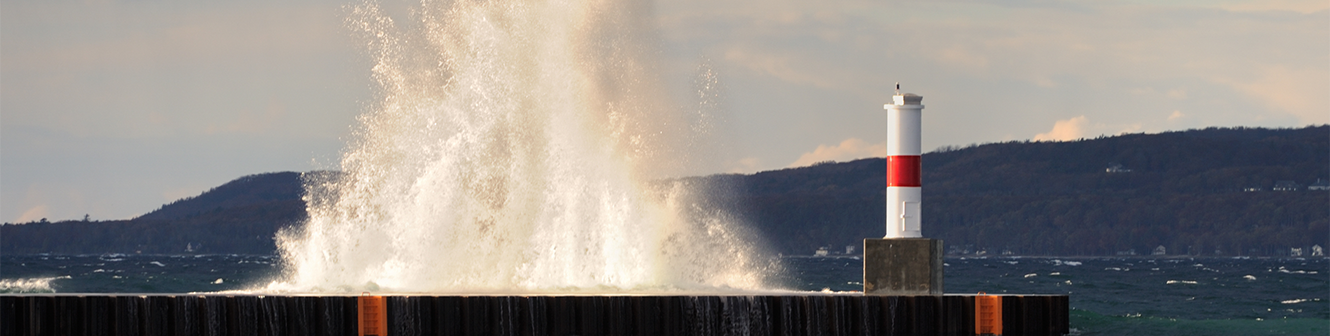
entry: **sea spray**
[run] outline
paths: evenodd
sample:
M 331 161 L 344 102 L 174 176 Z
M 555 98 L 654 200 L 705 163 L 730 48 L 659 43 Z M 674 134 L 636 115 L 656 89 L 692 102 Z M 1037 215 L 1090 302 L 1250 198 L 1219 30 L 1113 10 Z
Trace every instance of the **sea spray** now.
M 380 97 L 359 120 L 359 126 L 341 161 L 341 173 L 306 174 L 308 222 L 278 236 L 288 276 L 268 286 L 268 291 L 532 292 L 718 291 L 762 288 L 771 268 L 742 226 L 723 212 L 706 206 L 705 191 L 688 180 L 655 180 L 682 172 L 705 143 L 697 141 L 696 130 L 708 128 L 705 112 L 672 108 L 661 87 L 650 46 L 649 1 L 425 1 L 401 15 L 392 15 L 376 1 L 353 7 L 349 21 L 368 45 Z M 714 73 L 700 81 L 714 87 Z
M 23 293 L 55 293 L 56 291 L 51 284 L 54 280 L 71 279 L 71 276 L 67 276 L 28 278 L 0 279 L 0 294 Z

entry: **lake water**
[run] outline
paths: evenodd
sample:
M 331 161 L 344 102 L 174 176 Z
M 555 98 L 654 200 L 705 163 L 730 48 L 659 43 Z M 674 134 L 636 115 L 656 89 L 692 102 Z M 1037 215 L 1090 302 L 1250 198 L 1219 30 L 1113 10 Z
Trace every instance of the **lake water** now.
M 1203 335 L 1330 335 L 1330 262 L 1325 258 L 1100 258 L 996 257 L 988 258 L 947 258 L 945 272 L 946 293 L 1070 294 L 1071 325 L 1075 333 L 1086 335 L 1130 335 L 1155 334 Z M 281 274 L 276 256 L 212 255 L 10 255 L 0 256 L 0 292 L 117 293 L 175 293 L 241 290 L 265 284 Z M 848 257 L 786 257 L 782 259 L 787 271 L 777 279 L 788 288 L 810 291 L 861 291 L 861 260 Z

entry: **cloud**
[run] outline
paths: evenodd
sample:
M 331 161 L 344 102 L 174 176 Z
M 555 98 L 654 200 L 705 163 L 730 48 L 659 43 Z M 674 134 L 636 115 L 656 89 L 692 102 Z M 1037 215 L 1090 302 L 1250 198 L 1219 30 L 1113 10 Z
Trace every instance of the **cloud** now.
M 1174 89 L 1166 92 L 1166 96 L 1170 98 L 1177 99 L 1187 99 L 1187 93 L 1185 89 Z
M 825 76 L 809 70 L 807 64 L 800 64 L 802 60 L 795 59 L 788 54 L 771 53 L 761 50 L 751 50 L 747 48 L 734 47 L 725 53 L 724 58 L 728 61 L 745 67 L 753 71 L 769 75 L 792 84 L 809 84 L 825 88 L 835 87 L 835 83 Z
M 48 209 L 46 205 L 38 205 L 23 212 L 18 218 L 13 221 L 16 223 L 22 223 L 34 221 L 39 219 L 48 217 Z
M 1120 131 L 1117 133 L 1122 134 L 1137 133 L 1142 132 L 1143 124 L 1139 123 L 1133 123 L 1126 125 L 1122 125 Z M 1104 125 L 1095 125 L 1100 128 L 1107 127 Z
M 737 174 L 751 173 L 756 172 L 762 169 L 761 160 L 756 157 L 746 157 L 733 162 L 729 166 L 728 173 Z
M 1238 12 L 1284 11 L 1291 11 L 1305 14 L 1309 14 L 1330 9 L 1330 4 L 1323 0 L 1261 0 L 1259 1 L 1242 1 L 1219 4 L 1218 7 L 1228 10 Z
M 887 152 L 885 143 L 869 144 L 860 139 L 854 138 L 843 140 L 840 144 L 832 146 L 820 145 L 813 151 L 802 154 L 798 159 L 789 165 L 789 167 L 799 167 L 806 166 L 825 161 L 843 161 L 869 157 L 885 157 Z
M 13 1 L 0 4 L 0 112 L 0 181 L 0 217 L 60 220 L 90 215 L 96 218 L 128 218 L 161 205 L 163 191 L 179 185 L 213 185 L 217 181 L 268 171 L 311 169 L 310 157 L 337 157 L 357 115 L 371 96 L 369 62 L 346 27 L 340 4 L 331 2 Z
M 1033 140 L 1038 141 L 1068 141 L 1083 138 L 1088 126 L 1087 116 L 1082 115 L 1071 119 L 1056 121 L 1052 129 L 1048 132 L 1035 135 Z
M 659 3 L 663 36 L 690 61 L 698 55 L 719 55 L 717 69 L 735 69 L 728 77 L 734 84 L 729 101 L 740 120 L 751 114 L 773 119 L 771 133 L 752 136 L 763 139 L 794 132 L 825 137 L 832 127 L 811 130 L 808 123 L 792 115 L 810 112 L 798 104 L 746 110 L 766 100 L 814 101 L 817 95 L 837 94 L 849 107 L 878 105 L 893 82 L 904 82 L 912 91 L 931 97 L 929 123 L 948 126 L 944 129 L 926 129 L 925 148 L 941 144 L 985 142 L 1004 137 L 1002 133 L 1037 134 L 1049 129 L 1016 120 L 1048 120 L 1069 112 L 1109 125 L 1143 124 L 1141 131 L 1156 132 L 1172 127 L 1245 126 L 1283 127 L 1325 122 L 1328 63 L 1326 19 L 1324 1 L 1106 2 L 1050 1 L 1024 2 L 893 2 L 845 1 L 832 5 L 784 0 L 720 2 L 683 1 Z M 1157 123 L 1172 110 L 1190 111 L 1178 124 Z M 847 133 L 841 128 L 839 138 L 873 139 L 868 132 Z M 1256 90 L 1232 84 L 1269 82 Z M 1111 133 L 1123 127 L 1107 126 L 1094 130 Z M 767 153 L 763 158 L 770 162 L 779 156 Z M 987 110 L 985 115 L 957 112 Z M 765 144 L 772 140 L 755 140 L 750 143 Z
M 335 90 L 343 83 L 363 79 L 351 69 L 355 47 L 342 29 L 336 6 L 317 4 L 260 4 L 226 3 L 168 6 L 146 2 L 85 4 L 29 2 L 6 7 L 2 23 L 5 31 L 0 67 L 3 72 L 5 128 L 17 127 L 50 129 L 79 136 L 158 137 L 236 133 L 246 135 L 261 133 L 298 137 L 320 131 L 340 130 L 350 122 L 343 121 L 333 129 L 304 127 L 311 122 L 321 123 L 330 112 L 355 112 L 354 100 L 339 98 Z M 265 113 L 275 99 L 288 106 L 285 114 Z
M 980 71 L 986 70 L 989 66 L 989 61 L 983 54 L 977 53 L 961 46 L 952 46 L 954 47 L 943 48 L 938 51 L 940 61 L 948 65 L 970 68 Z M 1036 80 L 1047 85 L 1052 86 L 1051 80 L 1045 78 L 1041 78 Z
M 929 98 L 922 147 L 1019 139 L 1035 134 L 1051 140 L 1129 130 L 1154 132 L 1173 127 L 1238 126 L 1288 127 L 1327 122 L 1330 86 L 1330 34 L 1326 0 L 1100 1 L 944 1 L 922 2 L 849 0 L 833 2 L 778 0 L 717 1 L 682 0 L 654 2 L 665 69 L 677 69 L 686 84 L 700 56 L 710 58 L 725 81 L 726 118 L 733 121 L 733 156 L 718 158 L 714 169 L 745 172 L 777 167 L 827 139 L 882 140 L 883 110 L 895 81 Z M 47 218 L 78 218 L 88 211 L 55 197 L 18 204 L 18 180 L 54 186 L 76 175 L 94 198 L 89 204 L 115 204 L 91 213 L 126 214 L 157 204 L 163 186 L 126 197 L 117 181 L 135 185 L 170 177 L 170 186 L 200 184 L 199 175 L 219 179 L 277 169 L 303 169 L 310 155 L 336 157 L 356 113 L 372 100 L 367 56 L 346 30 L 337 4 L 326 2 L 160 2 L 17 1 L 4 3 L 0 71 L 4 193 L 3 216 L 13 218 L 39 204 L 49 205 Z M 72 174 L 46 166 L 116 168 L 102 174 Z M 1050 131 L 1042 121 L 1077 117 Z M 1189 111 L 1169 121 L 1169 111 Z M 822 152 L 847 149 L 836 143 Z M 111 147 L 125 142 L 147 146 Z
M 1330 109 L 1330 98 L 1322 94 L 1330 90 L 1330 81 L 1326 81 L 1325 72 L 1306 71 L 1281 65 L 1259 67 L 1254 77 L 1241 80 L 1219 79 L 1224 83 L 1243 93 L 1260 101 L 1267 106 L 1292 115 L 1304 124 L 1318 124 L 1330 122 L 1330 117 L 1325 112 Z
M 1167 120 L 1170 121 L 1174 121 L 1182 118 L 1186 116 L 1185 114 L 1180 111 L 1176 110 L 1175 110 L 1168 116 Z

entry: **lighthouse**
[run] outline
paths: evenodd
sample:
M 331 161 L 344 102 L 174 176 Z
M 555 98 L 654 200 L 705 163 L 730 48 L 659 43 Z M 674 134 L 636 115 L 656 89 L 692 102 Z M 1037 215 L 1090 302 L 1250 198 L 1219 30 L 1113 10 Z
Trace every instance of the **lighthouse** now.
M 898 82 L 897 89 L 891 103 L 883 105 L 887 115 L 887 143 L 885 199 L 885 234 L 883 238 L 865 238 L 864 243 L 864 293 L 871 295 L 943 295 L 943 244 L 942 240 L 923 238 L 921 226 L 922 196 L 921 126 L 923 105 L 923 96 L 909 93 L 901 94 Z
M 883 105 L 887 113 L 886 202 L 886 238 L 922 238 L 920 226 L 921 220 L 921 132 L 922 96 L 907 93 L 902 95 L 898 92 L 893 97 L 893 103 Z

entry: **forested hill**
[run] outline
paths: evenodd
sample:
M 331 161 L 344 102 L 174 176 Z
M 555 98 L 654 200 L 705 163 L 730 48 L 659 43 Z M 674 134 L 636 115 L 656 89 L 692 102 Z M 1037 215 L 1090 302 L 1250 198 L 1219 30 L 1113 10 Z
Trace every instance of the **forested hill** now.
M 265 207 L 278 207 L 294 205 L 301 208 L 305 207 L 300 197 L 304 190 L 300 182 L 300 173 L 292 172 L 281 172 L 244 176 L 207 191 L 197 196 L 181 199 L 165 205 L 159 209 L 135 218 L 139 220 L 178 220 L 236 208 Z
M 244 176 L 196 196 L 182 199 L 163 206 L 157 210 L 130 220 L 39 222 L 0 226 L 0 253 L 16 254 L 45 253 L 75 254 L 130 253 L 172 254 L 179 253 L 274 254 L 276 249 L 274 238 L 279 229 L 300 223 L 306 218 L 305 205 L 301 198 L 303 192 L 301 173 L 281 172 Z
M 950 195 L 1039 195 L 1095 193 L 1207 193 L 1240 191 L 1245 188 L 1271 189 L 1276 181 L 1287 180 L 1305 185 L 1330 176 L 1330 126 L 1284 130 L 1258 129 L 1211 129 L 1155 134 L 1135 134 L 1071 142 L 1011 142 L 940 151 L 924 155 L 929 192 Z M 1131 172 L 1107 173 L 1108 169 L 1116 166 Z
M 1122 252 L 1148 253 L 1160 245 L 1170 254 L 1233 255 L 1282 255 L 1294 247 L 1329 246 L 1330 192 L 1306 190 L 1319 179 L 1330 179 L 1330 127 L 1322 126 L 1297 129 L 1217 128 L 1155 134 L 1135 134 L 1067 142 L 1012 142 L 944 149 L 923 155 L 923 234 L 928 237 L 943 239 L 952 252 L 980 252 L 1034 255 L 1112 255 Z M 885 231 L 884 159 L 877 158 L 758 173 L 754 175 L 714 177 L 728 206 L 741 208 L 751 224 L 772 239 L 775 248 L 784 253 L 809 254 L 820 245 L 843 251 L 845 245 L 860 245 L 863 237 L 881 237 Z M 1273 191 L 1278 181 L 1290 181 L 1299 186 L 1297 191 Z
M 943 239 L 953 253 L 1003 252 L 1025 255 L 1110 255 L 1129 252 L 1144 254 L 1161 245 L 1171 254 L 1228 255 L 1286 255 L 1293 247 L 1330 246 L 1330 192 L 1306 190 L 1319 179 L 1330 180 L 1330 126 L 1295 129 L 1219 128 L 1155 134 L 1135 134 L 1067 142 L 1009 142 L 939 150 L 923 155 L 924 236 Z M 0 253 L 182 253 L 188 245 L 197 253 L 274 253 L 273 237 L 278 229 L 305 220 L 299 172 L 248 175 L 191 198 L 179 200 L 131 221 L 30 223 L 0 226 Z M 787 254 L 810 254 L 820 246 L 842 251 L 846 245 L 859 246 L 863 238 L 883 236 L 885 221 L 885 160 L 878 158 L 740 175 L 721 175 L 687 178 L 713 186 L 713 205 L 734 214 L 764 236 L 775 251 Z M 1296 191 L 1274 191 L 1280 181 L 1291 182 Z

